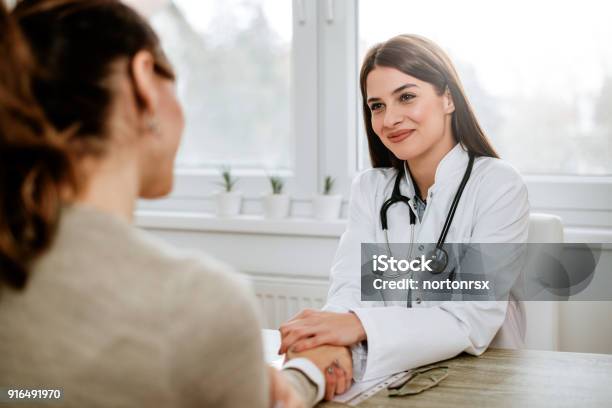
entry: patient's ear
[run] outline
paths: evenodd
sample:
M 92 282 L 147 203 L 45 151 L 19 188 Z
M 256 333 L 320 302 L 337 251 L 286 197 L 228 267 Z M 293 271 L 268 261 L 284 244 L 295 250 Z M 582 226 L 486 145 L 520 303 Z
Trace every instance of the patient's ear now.
M 134 91 L 138 106 L 142 113 L 149 114 L 155 114 L 157 108 L 159 96 L 154 69 L 155 63 L 153 55 L 148 50 L 141 50 L 133 57 L 130 63 L 130 69 L 133 82 Z

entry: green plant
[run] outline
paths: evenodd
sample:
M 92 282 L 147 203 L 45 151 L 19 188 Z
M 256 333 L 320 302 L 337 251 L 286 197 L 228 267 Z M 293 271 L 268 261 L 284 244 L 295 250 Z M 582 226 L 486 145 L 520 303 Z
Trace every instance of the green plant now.
M 217 184 L 223 187 L 225 191 L 226 192 L 230 192 L 233 190 L 234 186 L 238 180 L 237 178 L 233 178 L 231 174 L 231 168 L 228 166 L 224 166 L 221 170 L 221 175 L 223 180 L 222 182 L 218 182 Z
M 334 182 L 335 184 L 335 179 L 330 176 L 326 176 L 324 180 L 324 184 L 323 193 L 325 195 L 329 195 L 331 192 L 333 188 Z
M 284 182 L 281 177 L 274 176 L 270 176 L 269 178 L 273 194 L 282 194 L 282 191 L 284 186 Z

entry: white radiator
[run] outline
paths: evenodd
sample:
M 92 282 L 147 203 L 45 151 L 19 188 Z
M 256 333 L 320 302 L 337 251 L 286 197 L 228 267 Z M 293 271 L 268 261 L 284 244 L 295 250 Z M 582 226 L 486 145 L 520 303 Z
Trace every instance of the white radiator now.
M 325 304 L 328 288 L 328 281 L 324 280 L 261 276 L 249 274 L 248 277 L 253 287 L 260 305 L 263 319 L 263 328 L 276 329 L 284 322 L 305 308 L 314 308 L 319 309 Z

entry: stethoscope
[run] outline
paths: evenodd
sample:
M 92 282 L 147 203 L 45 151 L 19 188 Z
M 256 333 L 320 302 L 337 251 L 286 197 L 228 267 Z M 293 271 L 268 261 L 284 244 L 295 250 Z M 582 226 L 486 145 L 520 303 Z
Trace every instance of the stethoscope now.
M 470 152 L 467 166 L 461 182 L 453 200 L 435 248 L 428 252 L 426 256 L 427 260 L 432 260 L 429 264 L 432 274 L 440 274 L 446 269 L 448 262 L 448 254 L 444 247 L 445 241 L 460 199 L 472 171 L 474 160 L 474 156 Z M 402 178 L 403 172 L 398 171 L 395 181 L 391 197 L 386 200 L 382 205 L 380 211 L 380 220 L 385 236 L 388 251 L 391 252 L 389 244 L 387 212 L 390 207 L 397 203 L 402 202 L 410 207 L 410 201 L 408 197 L 404 196 L 400 193 L 400 185 Z M 412 258 L 412 247 L 414 243 L 414 226 L 416 223 L 416 214 L 410 209 L 411 238 L 410 243 L 409 258 Z

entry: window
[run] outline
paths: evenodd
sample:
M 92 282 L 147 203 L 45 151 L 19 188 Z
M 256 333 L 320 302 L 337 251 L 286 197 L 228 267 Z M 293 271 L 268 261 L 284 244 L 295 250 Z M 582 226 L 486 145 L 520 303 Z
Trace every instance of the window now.
M 221 166 L 229 165 L 239 179 L 237 187 L 244 195 L 243 213 L 259 213 L 260 197 L 270 191 L 269 175 L 282 176 L 285 181 L 285 190 L 293 197 L 292 214 L 305 214 L 309 212 L 309 200 L 317 189 L 318 176 L 318 85 L 317 30 L 318 26 L 317 3 L 308 1 L 250 0 L 128 0 L 149 18 L 178 74 L 177 90 L 186 116 L 186 127 L 177 159 L 174 190 L 171 196 L 163 200 L 139 202 L 139 209 L 210 211 L 214 209 L 212 197 L 219 188 Z
M 186 127 L 177 160 L 178 169 L 194 169 L 211 168 L 215 171 L 223 165 L 230 165 L 234 168 L 290 169 L 293 165 L 292 154 L 293 147 L 290 120 L 291 107 L 290 88 L 292 34 L 292 17 L 291 2 L 264 0 L 231 0 L 223 1 L 176 0 L 167 2 L 152 18 L 152 23 L 160 37 L 165 50 L 178 73 L 178 93 L 184 108 Z
M 612 175 L 612 50 L 608 41 L 612 36 L 612 27 L 609 23 L 612 7 L 605 2 L 590 0 L 575 2 L 556 2 L 521 0 L 509 2 L 436 0 L 432 1 L 378 0 L 360 0 L 359 45 L 360 60 L 369 46 L 401 33 L 411 33 L 423 35 L 435 41 L 449 53 L 457 69 L 481 124 L 502 156 L 525 174 L 586 175 Z M 368 159 L 362 156 L 361 163 Z
M 270 190 L 266 175 L 278 173 L 286 179 L 286 191 L 293 196 L 292 215 L 309 215 L 312 195 L 321 188 L 324 176 L 336 177 L 336 191 L 348 196 L 350 181 L 358 170 L 370 165 L 361 117 L 358 70 L 367 47 L 401 33 L 416 33 L 431 38 L 448 51 L 457 68 L 475 112 L 501 155 L 521 171 L 527 182 L 532 210 L 560 214 L 566 226 L 612 228 L 612 50 L 609 46 L 612 28 L 606 21 L 612 7 L 597 0 L 574 2 L 536 2 L 525 0 L 505 2 L 435 0 L 428 2 L 412 0 L 131 0 L 140 3 L 163 3 L 151 19 L 179 73 L 179 91 L 187 116 L 187 128 L 178 159 L 176 184 L 172 197 L 160 203 L 141 203 L 141 208 L 210 211 L 221 164 L 231 164 L 240 179 L 238 188 L 245 194 L 244 213 L 260 213 L 259 197 Z

